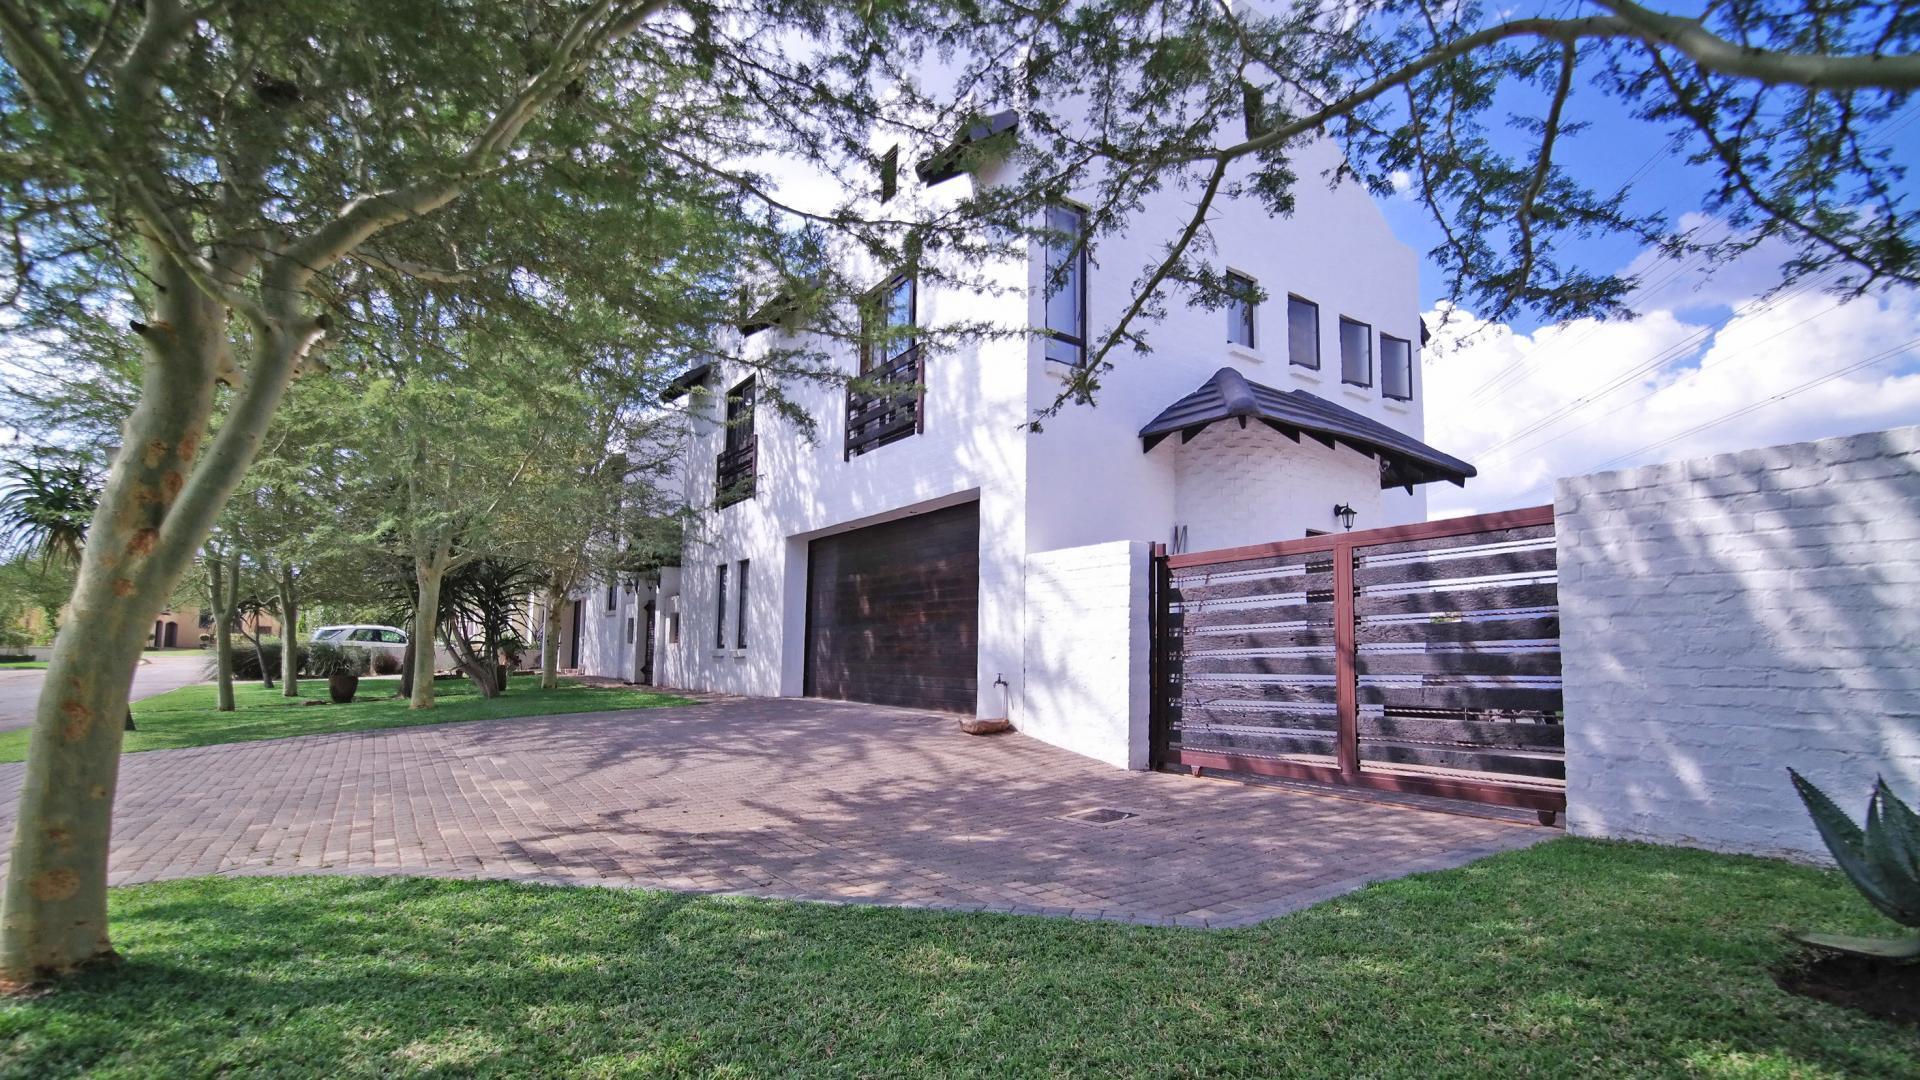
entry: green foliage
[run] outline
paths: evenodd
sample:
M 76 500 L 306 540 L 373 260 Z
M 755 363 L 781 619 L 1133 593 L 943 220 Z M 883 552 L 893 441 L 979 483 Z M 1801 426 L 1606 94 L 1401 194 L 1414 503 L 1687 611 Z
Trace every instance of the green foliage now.
M 1837 875 L 1776 862 L 1665 848 L 1559 840 L 1454 870 L 1388 882 L 1246 930 L 1210 931 L 663 892 L 396 877 L 207 877 L 115 890 L 116 947 L 127 959 L 43 999 L 0 1002 L 0 1037 L 19 1076 L 244 1073 L 302 1076 L 624 1074 L 729 1077 L 1807 1077 L 1911 1077 L 1920 1072 L 1920 1033 L 1780 991 L 1770 974 L 1784 950 L 1772 927 L 1796 919 L 1868 927 L 1873 916 Z
M 1827 846 L 1849 881 L 1876 909 L 1907 928 L 1920 928 L 1920 817 L 1893 793 L 1883 778 L 1877 780 L 1868 803 L 1865 828 L 1855 823 L 1832 799 L 1796 771 L 1789 769 L 1790 777 Z M 1798 933 L 1796 939 L 1822 948 L 1886 959 L 1920 960 L 1920 934 L 1893 939 Z
M 282 640 L 268 638 L 260 640 L 257 646 L 244 639 L 236 638 L 232 654 L 233 676 L 235 680 L 263 680 L 262 664 L 277 679 L 281 672 Z M 299 665 L 305 670 L 310 661 L 311 643 L 297 643 Z M 205 668 L 206 678 L 210 680 L 217 677 L 217 658 L 209 655 Z
M 302 648 L 300 674 L 321 678 L 330 678 L 336 676 L 363 676 L 369 673 L 371 662 L 367 649 L 341 645 L 331 642 L 310 642 Z
M 26 554 L 45 561 L 77 565 L 97 501 L 98 480 L 87 467 L 79 464 L 18 460 L 9 464 L 0 480 L 0 552 Z

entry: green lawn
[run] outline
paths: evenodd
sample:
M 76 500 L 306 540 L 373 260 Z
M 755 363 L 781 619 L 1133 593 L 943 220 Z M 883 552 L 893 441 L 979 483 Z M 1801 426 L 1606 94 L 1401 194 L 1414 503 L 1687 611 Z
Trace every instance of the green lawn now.
M 557 690 L 541 691 L 534 676 L 511 678 L 508 693 L 493 699 L 482 699 L 465 678 L 445 677 L 437 681 L 437 708 L 410 711 L 405 700 L 395 698 L 398 678 L 363 678 L 353 703 L 306 706 L 301 700 L 328 700 L 326 680 L 301 679 L 302 699 L 286 699 L 278 686 L 269 691 L 256 682 L 236 684 L 236 710 L 227 714 L 215 711 L 216 688 L 209 684 L 182 687 L 133 704 L 136 731 L 125 733 L 125 752 L 282 738 L 290 736 L 502 718 L 665 706 L 688 703 L 684 698 L 641 689 L 592 687 L 565 680 Z M 0 763 L 25 760 L 29 731 L 0 732 Z
M 1384 884 L 1247 931 L 1203 932 L 1041 919 L 707 898 L 651 892 L 394 879 L 200 879 L 116 891 L 116 942 L 127 962 L 41 999 L 0 1004 L 0 1069 L 13 1076 L 520 1074 L 1132 1076 L 1522 1076 L 1891 1077 L 1920 1075 L 1920 1034 L 1778 991 L 1768 972 L 1789 950 L 1780 928 L 1887 929 L 1835 874 L 1762 860 L 1567 839 L 1456 870 Z
M 47 663 L 43 661 L 8 661 L 0 663 L 0 670 L 43 670 L 47 667 Z

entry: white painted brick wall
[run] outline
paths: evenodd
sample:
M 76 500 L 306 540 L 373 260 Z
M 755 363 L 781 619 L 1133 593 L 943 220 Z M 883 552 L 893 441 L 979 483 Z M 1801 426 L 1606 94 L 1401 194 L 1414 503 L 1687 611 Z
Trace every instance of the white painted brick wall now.
M 1920 795 L 1920 426 L 1560 480 L 1556 500 L 1568 747 L 1569 827 L 1574 833 L 1822 859 L 1825 852 L 1785 774 L 1788 766 L 1801 770 L 1857 817 L 1877 774 L 1908 796 Z
M 1148 544 L 1120 541 L 1029 554 L 1026 577 L 1025 669 L 1021 702 L 1010 718 L 1017 729 L 1030 736 L 1119 767 L 1144 769 L 1148 758 Z
M 1216 423 L 1184 445 L 1175 440 L 1176 521 L 1188 527 L 1188 550 L 1194 551 L 1302 538 L 1309 530 L 1336 531 L 1341 527 L 1331 512 L 1336 504 L 1347 503 L 1357 511 L 1356 528 L 1374 528 L 1422 519 L 1425 501 L 1399 500 L 1390 504 L 1381 489 L 1379 463 L 1347 447 L 1328 448 L 1306 437 L 1297 443 L 1261 423 L 1242 428 L 1229 421 Z

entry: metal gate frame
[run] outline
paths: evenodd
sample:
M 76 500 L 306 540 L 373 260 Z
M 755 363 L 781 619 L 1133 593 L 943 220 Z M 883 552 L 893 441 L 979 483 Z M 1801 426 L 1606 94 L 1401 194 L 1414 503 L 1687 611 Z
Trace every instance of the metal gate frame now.
M 1151 767 L 1180 766 L 1199 773 L 1202 769 L 1458 799 L 1535 810 L 1546 823 L 1566 808 L 1565 791 L 1492 780 L 1407 774 L 1364 767 L 1360 747 L 1360 702 L 1355 574 L 1356 558 L 1362 550 L 1391 544 L 1451 538 L 1470 539 L 1476 534 L 1553 525 L 1553 507 L 1548 506 L 1233 548 L 1169 555 L 1164 544 L 1154 544 L 1150 571 L 1151 651 L 1149 667 L 1152 688 L 1150 742 Z M 1182 707 L 1183 631 L 1175 627 L 1173 572 L 1179 569 L 1320 553 L 1332 555 L 1334 684 L 1337 725 L 1335 766 L 1173 745 L 1176 709 Z

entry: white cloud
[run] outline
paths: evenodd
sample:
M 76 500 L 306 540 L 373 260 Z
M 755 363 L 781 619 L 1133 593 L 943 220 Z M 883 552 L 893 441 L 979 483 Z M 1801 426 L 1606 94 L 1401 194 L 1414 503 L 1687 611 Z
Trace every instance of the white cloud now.
M 1436 517 L 1548 503 L 1555 478 L 1741 449 L 1920 423 L 1920 291 L 1899 288 L 1844 303 L 1816 288 L 1785 290 L 1769 302 L 1754 295 L 1777 279 L 1738 263 L 1696 289 L 1684 274 L 1666 288 L 1650 289 L 1636 321 L 1607 323 L 1583 320 L 1522 334 L 1456 310 L 1423 355 L 1428 442 L 1477 465 L 1480 475 L 1463 489 L 1440 485 L 1430 489 L 1430 512 Z M 1909 351 L 1840 375 L 1853 365 L 1904 345 Z M 1728 281 L 1747 287 L 1738 297 L 1726 295 Z M 1719 424 L 1711 422 L 1751 406 L 1753 410 Z M 1428 321 L 1439 329 L 1438 311 Z

